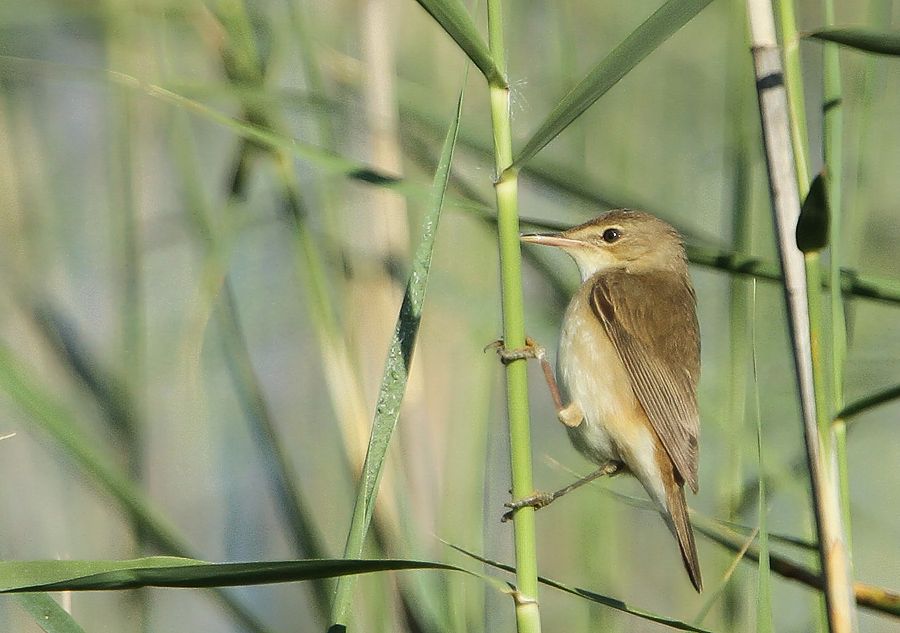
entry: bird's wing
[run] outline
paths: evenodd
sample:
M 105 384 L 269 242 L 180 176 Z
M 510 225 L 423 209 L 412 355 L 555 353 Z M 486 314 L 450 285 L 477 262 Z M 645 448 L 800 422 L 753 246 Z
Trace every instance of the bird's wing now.
M 688 281 L 675 273 L 659 272 L 636 274 L 616 272 L 599 275 L 593 285 L 590 300 L 592 310 L 602 324 L 627 370 L 637 397 L 678 472 L 695 493 L 698 489 L 698 453 L 699 417 L 696 401 L 696 387 L 699 376 L 699 330 L 696 316 L 694 292 Z

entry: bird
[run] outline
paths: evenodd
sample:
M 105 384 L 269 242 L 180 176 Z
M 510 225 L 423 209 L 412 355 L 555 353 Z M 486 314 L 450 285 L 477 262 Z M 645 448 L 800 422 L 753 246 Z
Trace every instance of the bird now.
M 559 247 L 577 263 L 582 283 L 568 305 L 561 327 L 556 378 L 543 350 L 529 339 L 525 350 L 499 350 L 505 362 L 528 356 L 539 357 L 559 416 L 575 449 L 600 467 L 594 473 L 553 494 L 538 493 L 506 505 L 511 509 L 504 518 L 510 518 L 519 507 L 530 506 L 539 508 L 598 476 L 626 473 L 635 477 L 642 485 L 676 539 L 687 574 L 698 593 L 702 590 L 701 571 L 684 492 L 685 485 L 698 492 L 699 424 L 696 392 L 700 371 L 700 338 L 695 296 L 681 236 L 670 224 L 648 213 L 619 208 L 559 233 L 521 234 L 522 243 Z

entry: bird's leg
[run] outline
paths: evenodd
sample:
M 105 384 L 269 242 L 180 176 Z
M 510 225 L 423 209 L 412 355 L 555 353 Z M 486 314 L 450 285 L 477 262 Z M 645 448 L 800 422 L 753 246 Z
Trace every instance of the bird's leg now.
M 500 521 L 505 522 L 511 519 L 517 510 L 524 507 L 532 507 L 537 510 L 546 506 L 562 496 L 600 477 L 615 474 L 622 468 L 622 463 L 611 461 L 606 463 L 592 473 L 553 493 L 536 492 L 528 497 L 503 504 L 509 509 L 502 517 Z
M 512 350 L 506 349 L 501 338 L 485 347 L 485 352 L 489 349 L 495 349 L 502 362 L 507 364 L 516 360 L 534 358 L 540 361 L 542 370 L 556 410 L 559 421 L 569 427 L 576 427 L 583 421 L 583 414 L 580 409 L 575 403 L 563 404 L 560 390 L 551 364 L 547 358 L 545 349 L 534 341 L 531 337 L 526 337 L 526 344 L 524 348 Z

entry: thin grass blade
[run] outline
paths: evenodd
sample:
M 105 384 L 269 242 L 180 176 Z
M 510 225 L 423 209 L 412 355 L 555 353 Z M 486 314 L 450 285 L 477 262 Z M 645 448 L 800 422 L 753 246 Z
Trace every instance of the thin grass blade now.
M 469 13 L 459 0 L 416 0 L 438 23 L 482 73 L 491 85 L 502 86 L 507 86 L 505 77 L 496 64 L 485 42 L 479 33 Z
M 711 0 L 668 0 L 605 58 L 591 70 L 589 74 L 565 96 L 531 137 L 515 159 L 513 165 L 516 169 L 524 165 L 639 63 L 708 5 Z
M 642 609 L 631 606 L 621 600 L 576 587 L 572 587 L 551 579 L 539 576 L 539 582 L 546 585 L 596 603 L 602 604 L 622 612 L 647 620 L 668 626 L 674 629 L 699 633 L 709 633 L 708 629 L 703 629 L 673 618 L 656 614 Z M 457 545 L 443 541 L 451 548 L 467 556 L 492 567 L 512 573 L 516 573 L 514 567 L 481 556 Z
M 866 28 L 843 27 L 822 29 L 803 34 L 805 38 L 834 42 L 841 45 L 868 53 L 892 56 L 900 56 L 900 31 L 882 31 Z
M 357 497 L 345 548 L 345 558 L 360 558 L 373 512 L 384 461 L 391 436 L 398 419 L 407 381 L 410 364 L 421 318 L 436 232 L 449 179 L 451 165 L 460 123 L 463 94 L 460 93 L 454 118 L 445 140 L 432 187 L 431 203 L 424 220 L 421 240 L 414 256 L 412 268 L 389 350 L 375 412 L 369 446 L 359 481 Z M 350 578 L 338 582 L 332 607 L 331 624 L 346 624 L 354 583 Z
M 17 596 L 17 601 L 20 606 L 31 615 L 37 625 L 46 633 L 85 633 L 83 629 L 68 612 L 46 593 L 28 593 Z

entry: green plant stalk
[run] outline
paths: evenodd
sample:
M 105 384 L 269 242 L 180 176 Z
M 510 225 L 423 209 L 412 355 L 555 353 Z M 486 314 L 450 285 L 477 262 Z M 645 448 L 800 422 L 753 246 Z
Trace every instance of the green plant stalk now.
M 523 348 L 525 344 L 524 309 L 521 252 L 517 201 L 518 189 L 517 170 L 512 169 L 512 149 L 508 86 L 505 81 L 491 83 L 489 88 L 496 174 L 495 186 L 501 278 L 503 334 L 504 345 L 509 349 Z M 522 359 L 506 365 L 507 389 L 507 410 L 509 430 L 512 489 L 513 498 L 521 498 L 533 493 L 532 463 L 526 361 Z M 541 627 L 538 594 L 537 566 L 534 509 L 529 506 L 516 511 L 514 522 L 514 542 L 516 562 L 516 592 L 514 596 L 518 633 L 540 633 Z M 488 0 L 489 48 L 495 63 L 505 77 L 506 71 L 501 0 Z
M 878 152 L 866 151 L 871 145 L 873 137 L 873 96 L 883 80 L 885 65 L 881 63 L 879 57 L 874 55 L 865 55 L 863 60 L 864 68 L 861 77 L 861 83 L 853 120 L 856 124 L 855 130 L 849 135 L 850 147 L 845 150 L 853 166 L 853 177 L 846 180 L 845 184 L 844 198 L 854 212 L 847 219 L 844 226 L 846 251 L 845 258 L 856 258 L 865 246 L 863 235 L 865 217 L 871 206 L 870 188 L 866 186 L 866 177 L 870 172 L 871 167 L 879 161 Z M 869 0 L 864 23 L 874 27 L 891 23 L 893 0 Z
M 737 521 L 743 504 L 742 487 L 744 469 L 742 432 L 746 418 L 748 341 L 749 302 L 748 298 L 751 282 L 736 275 L 730 278 L 729 292 L 730 334 L 730 362 L 731 366 L 728 405 L 728 415 L 723 416 L 723 430 L 728 440 L 728 467 L 720 497 L 723 513 L 730 521 Z M 734 154 L 735 198 L 743 200 L 743 205 L 735 204 L 734 209 L 745 208 L 743 213 L 736 211 L 733 215 L 733 241 L 736 249 L 747 251 L 752 228 L 752 207 L 749 203 L 749 165 L 741 143 Z M 735 630 L 741 627 L 741 606 L 744 602 L 741 577 L 739 576 L 725 587 L 725 615 L 730 629 Z
M 759 554 L 757 574 L 758 574 L 757 616 L 757 633 L 769 633 L 773 632 L 771 593 L 771 575 L 767 525 L 767 506 L 763 454 L 762 431 L 761 419 L 757 408 L 757 439 L 759 474 L 759 499 L 758 503 L 759 529 Z
M 818 453 L 822 461 L 823 468 L 828 486 L 833 484 L 833 473 L 831 457 L 832 436 L 829 412 L 830 399 L 826 396 L 826 380 L 822 347 L 823 339 L 822 324 L 823 320 L 822 295 L 821 290 L 812 284 L 806 285 L 810 333 L 810 341 L 814 390 L 819 447 Z M 827 630 L 834 633 L 828 606 L 828 596 L 824 593 L 819 596 L 818 620 L 820 630 Z M 820 278 L 822 274 L 819 252 L 804 253 L 807 280 Z M 821 559 L 820 564 L 824 567 L 827 562 Z M 822 534 L 820 529 L 818 538 L 822 539 Z M 817 516 L 816 521 L 823 520 Z
M 828 397 L 828 385 L 826 369 L 825 350 L 823 350 L 824 332 L 824 325 L 821 290 L 810 283 L 807 287 L 807 302 L 809 309 L 810 339 L 817 420 L 819 432 L 820 445 L 827 463 L 832 445 L 831 438 L 830 401 Z M 807 252 L 804 256 L 807 278 L 815 278 L 821 275 L 821 260 L 818 252 Z
M 825 182 L 830 216 L 829 235 L 830 259 L 829 263 L 831 326 L 832 412 L 842 411 L 844 405 L 844 369 L 847 352 L 847 335 L 843 296 L 840 286 L 843 252 L 844 228 L 842 202 L 843 148 L 843 110 L 839 52 L 839 44 L 825 43 L 823 47 L 823 108 L 824 126 L 823 133 L 824 159 L 827 170 Z M 849 480 L 846 441 L 846 424 L 842 419 L 835 419 L 831 428 L 839 488 L 839 497 L 848 555 L 852 561 L 852 549 L 849 495 Z M 832 26 L 835 20 L 833 0 L 824 0 L 825 26 Z
M 800 38 L 797 31 L 794 7 L 794 0 L 778 0 L 778 6 L 784 62 L 784 77 L 790 115 L 790 127 L 795 165 L 801 201 L 804 199 L 809 188 L 810 176 L 808 164 L 808 139 L 802 69 L 799 47 Z
M 731 367 L 728 396 L 727 415 L 722 416 L 722 428 L 728 440 L 727 452 L 729 465 L 719 493 L 722 515 L 736 522 L 743 504 L 742 491 L 744 465 L 742 436 L 746 417 L 748 372 L 748 323 L 751 319 L 749 296 L 752 282 L 737 276 L 731 276 L 729 287 L 730 361 Z M 736 252 L 750 252 L 754 216 L 756 209 L 751 200 L 752 172 L 747 148 L 753 145 L 748 137 L 747 94 L 742 88 L 746 83 L 747 63 L 745 49 L 733 45 L 730 50 L 726 88 L 731 116 L 729 123 L 729 155 L 733 186 L 731 194 L 732 220 L 732 245 Z M 735 630 L 746 628 L 743 623 L 746 586 L 743 576 L 739 574 L 722 586 L 724 621 L 728 629 Z M 730 35 L 738 41 L 747 41 L 745 10 L 734 10 L 730 25 Z
M 753 292 L 753 308 L 752 361 L 754 388 L 754 408 L 756 427 L 758 466 L 758 529 L 759 539 L 757 607 L 756 615 L 757 623 L 756 628 L 758 633 L 773 633 L 771 594 L 771 565 L 769 551 L 769 537 L 767 523 L 767 500 L 765 479 L 766 479 L 762 438 L 763 434 L 758 377 L 755 310 L 756 304 L 756 286 L 754 281 Z
M 802 68 L 799 49 L 799 39 L 794 11 L 794 0 L 780 0 L 779 9 L 784 55 L 784 77 L 788 100 L 789 117 L 796 176 L 800 201 L 804 201 L 809 191 L 810 182 L 808 138 Z M 816 417 L 823 470 L 830 486 L 833 482 L 832 453 L 832 434 L 828 412 L 832 403 L 826 395 L 827 386 L 825 360 L 822 344 L 825 337 L 823 327 L 821 293 L 820 289 L 807 281 L 806 289 L 810 329 L 810 338 Z M 819 253 L 805 253 L 806 280 L 823 278 Z M 823 628 L 831 628 L 834 622 L 829 616 L 827 600 L 822 599 L 819 612 Z M 828 282 L 834 281 L 829 273 Z

